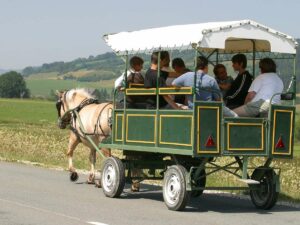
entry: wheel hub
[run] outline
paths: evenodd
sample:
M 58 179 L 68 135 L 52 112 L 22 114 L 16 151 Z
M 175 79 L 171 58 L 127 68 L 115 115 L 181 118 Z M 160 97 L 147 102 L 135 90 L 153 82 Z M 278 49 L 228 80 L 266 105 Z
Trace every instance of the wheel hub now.
M 104 183 L 103 188 L 107 191 L 109 192 L 112 191 L 116 181 L 116 175 L 114 167 L 111 165 L 107 165 L 104 171 L 104 175 L 103 173 L 104 179 Z
M 167 201 L 171 204 L 173 204 L 178 200 L 181 188 L 180 185 L 179 178 L 177 176 L 173 174 L 170 178 L 167 183 L 166 193 Z

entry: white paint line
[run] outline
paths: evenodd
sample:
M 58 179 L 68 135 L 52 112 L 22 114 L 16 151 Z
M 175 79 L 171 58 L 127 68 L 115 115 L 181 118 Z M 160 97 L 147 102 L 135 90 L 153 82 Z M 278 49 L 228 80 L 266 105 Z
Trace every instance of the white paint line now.
M 99 222 L 86 222 L 93 225 L 109 225 L 107 224 L 101 223 Z

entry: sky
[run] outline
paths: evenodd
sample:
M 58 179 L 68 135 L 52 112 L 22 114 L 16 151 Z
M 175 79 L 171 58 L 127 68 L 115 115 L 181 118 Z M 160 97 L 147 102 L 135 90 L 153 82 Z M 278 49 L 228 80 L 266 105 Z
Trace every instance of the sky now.
M 87 57 L 111 51 L 102 40 L 103 34 L 144 29 L 163 26 L 207 22 L 250 19 L 300 39 L 300 0 L 250 0 L 246 1 L 240 0 L 153 0 L 149 1 L 137 0 L 105 0 L 0 0 L 0 69 L 21 69 L 27 66 L 36 66 L 57 61 L 70 61 L 80 57 Z

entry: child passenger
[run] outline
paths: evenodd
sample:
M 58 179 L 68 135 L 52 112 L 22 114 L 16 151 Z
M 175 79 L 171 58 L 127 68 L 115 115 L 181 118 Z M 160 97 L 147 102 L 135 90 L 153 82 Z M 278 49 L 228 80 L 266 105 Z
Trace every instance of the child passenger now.
M 225 66 L 222 64 L 217 64 L 214 68 L 213 73 L 214 71 L 215 77 L 215 78 L 217 82 L 222 93 L 223 98 L 226 94 L 226 93 L 230 88 L 233 81 L 233 79 L 232 77 L 227 75 L 227 72 Z
M 137 84 L 144 84 L 144 78 L 141 73 L 141 71 L 143 67 L 143 63 L 144 63 L 143 59 L 137 56 L 133 56 L 130 60 L 130 67 L 131 67 L 127 72 L 127 80 L 128 84 L 132 83 Z M 115 82 L 115 89 L 120 89 L 123 85 L 124 87 L 124 72 L 120 77 L 119 76 Z

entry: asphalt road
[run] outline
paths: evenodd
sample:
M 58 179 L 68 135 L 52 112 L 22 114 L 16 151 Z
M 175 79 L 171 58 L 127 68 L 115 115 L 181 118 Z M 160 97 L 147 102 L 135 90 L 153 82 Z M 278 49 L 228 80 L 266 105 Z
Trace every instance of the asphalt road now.
M 258 225 L 269 224 L 275 225 L 294 224 L 300 225 L 300 208 L 278 205 L 270 211 L 263 211 L 255 209 L 250 200 L 237 198 L 226 195 L 218 194 L 204 194 L 202 197 L 192 200 L 184 212 L 177 212 L 169 211 L 164 204 L 162 196 L 161 188 L 148 185 L 142 185 L 142 191 L 138 193 L 130 193 L 128 186 L 122 195 L 120 199 L 111 199 L 104 196 L 101 189 L 85 183 L 86 176 L 82 174 L 76 183 L 70 183 L 68 172 L 64 171 L 51 170 L 37 167 L 20 164 L 0 162 L 0 225 L 67 225 L 88 224 L 101 225 L 105 224 L 112 225 L 154 225 L 158 224 L 167 225 L 186 225 L 190 224 L 205 225 L 230 225 L 241 224 L 245 225 L 252 224 Z

